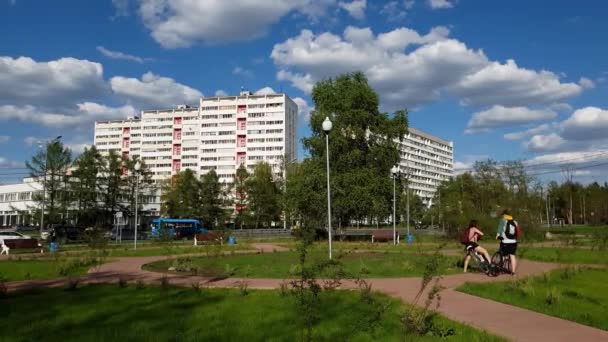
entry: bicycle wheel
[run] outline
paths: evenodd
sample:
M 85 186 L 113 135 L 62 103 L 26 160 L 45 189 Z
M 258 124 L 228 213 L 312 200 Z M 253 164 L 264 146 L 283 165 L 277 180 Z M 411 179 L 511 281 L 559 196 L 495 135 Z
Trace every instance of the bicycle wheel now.
M 497 267 L 498 268 L 502 268 L 502 255 L 497 251 L 498 252 L 494 253 L 491 259 L 491 263 Z
M 503 263 L 502 268 L 505 273 L 510 274 L 512 273 L 512 269 L 511 260 L 509 255 L 504 255 L 503 258 Z

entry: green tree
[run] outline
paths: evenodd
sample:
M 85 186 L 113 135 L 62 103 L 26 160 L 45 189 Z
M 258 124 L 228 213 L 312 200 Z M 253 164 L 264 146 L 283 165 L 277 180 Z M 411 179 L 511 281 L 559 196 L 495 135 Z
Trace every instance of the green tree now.
M 98 221 L 100 210 L 98 200 L 99 189 L 98 182 L 99 182 L 98 175 L 100 174 L 102 165 L 102 158 L 97 149 L 93 146 L 90 148 L 85 148 L 84 152 L 78 157 L 74 163 L 74 169 L 71 179 L 69 183 L 70 191 L 76 211 L 76 223 L 79 225 L 95 225 Z
M 150 197 L 155 195 L 156 187 L 152 177 L 152 173 L 144 161 L 139 159 L 139 157 L 132 157 L 129 159 L 123 159 L 123 165 L 128 173 L 124 178 L 123 187 L 121 193 L 121 197 L 125 206 L 124 210 L 126 211 L 128 217 L 134 220 L 135 212 L 135 199 L 136 189 L 138 188 L 139 197 L 138 202 L 138 210 L 142 209 L 143 205 Z M 138 161 L 140 164 L 140 170 L 136 172 L 135 166 Z
M 299 221 L 299 226 L 312 227 L 317 227 L 326 222 L 323 218 L 326 212 L 326 200 L 325 183 L 321 181 L 325 174 L 325 170 L 319 160 L 305 159 L 300 163 L 291 165 L 289 176 L 287 180 L 287 187 L 285 195 L 285 204 L 292 217 Z
M 222 186 L 219 182 L 219 178 L 214 170 L 210 170 L 207 174 L 204 175 L 200 184 L 200 217 L 211 227 L 216 229 L 219 227 L 223 228 L 223 223 L 225 219 L 224 200 L 224 193 Z
M 256 166 L 252 175 L 246 182 L 248 191 L 248 206 L 255 222 L 255 227 L 258 228 L 261 222 L 266 228 L 273 222 L 277 221 L 281 212 L 281 206 L 279 202 L 281 195 L 280 188 L 273 179 L 271 166 L 264 162 L 260 162 Z
M 69 148 L 66 147 L 57 139 L 47 143 L 44 148 L 31 158 L 31 160 L 26 162 L 26 166 L 29 170 L 31 177 L 35 177 L 43 182 L 44 192 L 36 193 L 33 198 L 39 208 L 45 207 L 45 225 L 50 224 L 59 223 L 63 214 L 62 205 L 62 200 L 68 194 L 64 177 L 72 161 L 72 154 Z
M 329 150 L 331 181 L 332 212 L 339 225 L 364 217 L 370 219 L 388 217 L 392 211 L 392 180 L 390 176 L 390 168 L 399 162 L 400 157 L 396 140 L 401 140 L 407 132 L 407 112 L 403 109 L 390 116 L 379 111 L 379 97 L 370 86 L 362 73 L 349 73 L 317 83 L 313 89 L 312 96 L 316 110 L 312 113 L 310 121 L 311 136 L 303 139 L 304 148 L 309 152 L 312 160 L 305 168 L 313 167 L 314 171 L 325 170 L 326 145 L 322 123 L 327 116 L 333 121 L 333 128 L 329 137 Z M 323 186 L 325 179 L 325 172 L 312 172 L 308 177 L 314 177 L 315 188 L 327 193 Z M 321 208 L 325 201 L 314 203 Z M 307 214 L 314 215 L 318 210 L 313 210 Z M 305 205 L 301 211 L 311 208 Z M 327 215 L 325 208 L 322 215 Z
M 120 155 L 113 151 L 110 151 L 108 155 L 102 157 L 100 177 L 98 181 L 98 189 L 103 207 L 102 209 L 104 213 L 103 220 L 105 224 L 112 224 L 115 213 L 124 211 L 123 199 L 125 181 L 125 177 L 127 170 L 124 164 L 124 160 Z
M 167 180 L 163 186 L 161 198 L 161 215 L 173 218 L 200 218 L 200 183 L 197 177 L 192 170 L 187 169 L 172 178 Z
M 248 209 L 247 206 L 247 179 L 249 178 L 249 174 L 244 164 L 241 164 L 237 170 L 234 178 L 235 200 L 235 206 L 236 214 L 235 227 L 240 226 L 241 230 L 243 227 L 244 219 L 247 214 Z

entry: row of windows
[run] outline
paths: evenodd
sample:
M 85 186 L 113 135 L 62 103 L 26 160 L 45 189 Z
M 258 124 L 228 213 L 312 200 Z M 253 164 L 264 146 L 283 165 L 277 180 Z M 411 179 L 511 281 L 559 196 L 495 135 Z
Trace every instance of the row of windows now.
M 144 133 L 143 136 L 146 137 L 165 137 L 172 136 L 172 133 Z
M 96 139 L 113 138 L 118 138 L 122 135 L 98 135 L 97 134 Z
M 144 130 L 162 129 L 169 129 L 173 128 L 173 125 L 162 125 L 160 126 L 144 126 Z
M 4 202 L 23 201 L 27 201 L 31 200 L 34 192 L 30 191 L 25 191 L 27 192 L 22 192 L 4 193 L 0 194 L 0 202 Z
M 283 129 L 269 129 L 265 130 L 247 130 L 247 134 L 255 135 L 258 134 L 270 134 L 283 133 Z
M 222 140 L 202 140 L 201 143 L 205 145 L 222 144 L 232 144 L 236 143 L 236 140 L 234 139 L 224 139 Z
M 170 140 L 166 141 L 146 141 L 145 144 L 148 145 L 161 145 L 172 144 L 172 141 Z
M 276 120 L 272 121 L 251 121 L 247 122 L 247 126 L 267 125 L 281 125 L 283 124 L 283 120 Z

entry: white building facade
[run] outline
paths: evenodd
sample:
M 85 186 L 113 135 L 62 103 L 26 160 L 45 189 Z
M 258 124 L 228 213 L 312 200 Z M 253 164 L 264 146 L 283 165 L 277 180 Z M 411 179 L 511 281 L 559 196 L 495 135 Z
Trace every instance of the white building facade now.
M 446 181 L 453 176 L 453 153 L 454 143 L 450 142 L 413 128 L 409 128 L 409 132 L 399 144 L 401 158 L 399 167 L 403 176 L 409 179 L 409 187 L 413 193 L 419 196 L 427 206 L 431 206 L 437 199 L 435 195 L 437 187 L 444 181 Z
M 36 193 L 42 191 L 42 187 L 41 184 L 30 179 L 26 179 L 23 183 L 14 184 L 0 185 L 0 227 L 15 226 L 15 225 L 28 224 L 37 220 L 33 220 L 28 213 L 34 208 L 36 208 L 37 203 L 32 199 L 36 197 Z
M 158 183 L 186 169 L 190 169 L 201 176 L 213 169 L 219 175 L 220 182 L 232 183 L 237 169 L 243 163 L 251 172 L 256 164 L 262 161 L 269 163 L 273 168 L 276 177 L 281 177 L 282 164 L 297 159 L 297 120 L 298 106 L 285 94 L 255 95 L 248 92 L 241 92 L 240 96 L 232 96 L 201 98 L 198 107 L 180 106 L 174 109 L 142 111 L 140 118 L 134 118 L 127 120 L 96 122 L 94 144 L 103 155 L 112 150 L 125 157 L 139 156 L 151 170 L 154 180 Z

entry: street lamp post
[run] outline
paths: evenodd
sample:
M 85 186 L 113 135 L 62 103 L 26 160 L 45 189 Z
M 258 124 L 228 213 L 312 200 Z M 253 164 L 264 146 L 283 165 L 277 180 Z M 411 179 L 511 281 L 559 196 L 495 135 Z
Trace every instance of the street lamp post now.
M 406 175 L 406 209 L 407 207 L 406 216 L 406 221 L 407 235 L 408 243 L 410 240 L 410 212 L 409 191 L 409 160 L 407 160 Z
M 66 171 L 65 177 L 66 181 L 64 186 L 65 186 L 66 190 L 65 188 L 64 195 L 67 197 L 64 199 L 66 204 L 66 208 L 64 220 L 66 221 L 66 224 L 68 224 L 68 215 L 69 207 L 68 196 L 69 196 L 68 192 L 69 178 L 72 174 L 72 171 L 68 168 Z
M 326 154 L 327 176 L 327 194 L 328 216 L 328 231 L 329 253 L 329 259 L 332 260 L 332 242 L 331 219 L 331 209 L 330 176 L 329 153 L 329 134 L 333 126 L 333 124 L 327 116 L 322 125 L 323 130 L 326 136 Z
M 392 215 L 393 221 L 393 244 L 396 245 L 396 179 L 399 173 L 399 169 L 397 165 L 396 165 L 392 167 L 391 172 L 393 176 L 393 217 Z
M 138 208 L 139 186 L 139 178 L 141 166 L 141 164 L 138 160 L 134 166 L 134 167 L 136 179 L 135 198 L 135 218 L 134 227 L 135 225 L 134 232 L 134 250 L 138 249 L 137 248 L 138 226 Z
M 44 213 L 45 209 L 46 189 L 46 180 L 47 176 L 48 160 L 48 146 L 49 142 L 47 140 L 47 150 L 45 153 L 45 161 L 44 174 L 42 183 L 43 189 L 40 220 L 40 232 L 41 234 L 44 226 Z M 62 136 L 57 136 L 56 138 L 51 141 L 51 143 L 53 143 L 61 139 Z M 40 141 L 39 144 L 40 148 L 42 148 L 42 144 Z

